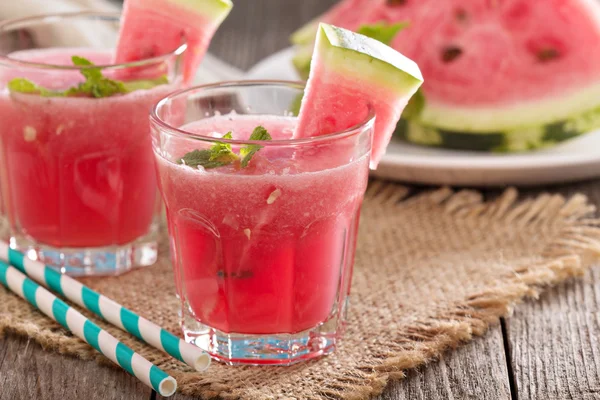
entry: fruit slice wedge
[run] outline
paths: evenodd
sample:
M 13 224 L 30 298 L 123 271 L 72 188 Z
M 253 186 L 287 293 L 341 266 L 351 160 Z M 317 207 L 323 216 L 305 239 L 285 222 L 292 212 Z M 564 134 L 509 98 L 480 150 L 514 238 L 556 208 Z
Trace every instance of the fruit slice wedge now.
M 116 63 L 123 63 L 136 61 L 166 54 L 175 50 L 184 43 L 188 45 L 184 61 L 184 82 L 189 83 L 192 79 L 207 50 L 214 34 L 233 6 L 231 0 L 125 0 L 121 28 L 116 54 Z
M 299 115 L 299 121 L 295 133 L 296 139 L 323 135 L 341 131 L 360 123 L 366 118 L 367 104 L 375 110 L 376 119 L 371 158 L 371 168 L 375 169 L 384 154 L 401 114 L 409 100 L 422 84 L 423 79 L 417 64 L 391 48 L 378 41 L 344 29 L 321 23 L 319 27 L 311 65 L 311 69 Z

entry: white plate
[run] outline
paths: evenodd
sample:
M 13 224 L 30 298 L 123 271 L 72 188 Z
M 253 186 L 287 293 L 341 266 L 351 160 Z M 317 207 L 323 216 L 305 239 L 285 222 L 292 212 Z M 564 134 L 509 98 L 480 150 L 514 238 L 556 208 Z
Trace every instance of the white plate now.
M 523 154 L 508 155 L 496 154 L 486 154 L 421 147 L 397 141 L 391 143 L 378 169 L 372 173 L 375 176 L 409 182 L 440 185 L 478 186 L 537 185 L 566 182 L 600 177 L 600 130 L 550 149 Z M 291 63 L 293 48 L 288 48 L 272 55 L 254 66 L 246 75 L 246 79 L 267 79 L 300 80 Z

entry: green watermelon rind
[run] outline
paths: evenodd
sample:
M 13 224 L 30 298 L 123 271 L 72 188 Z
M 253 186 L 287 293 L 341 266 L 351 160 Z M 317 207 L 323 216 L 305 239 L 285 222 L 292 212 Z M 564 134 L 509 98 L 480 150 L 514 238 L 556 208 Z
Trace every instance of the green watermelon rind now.
M 420 114 L 418 121 L 421 125 L 435 127 L 441 130 L 463 132 L 478 132 L 475 134 L 482 134 L 522 130 L 522 127 L 549 125 L 570 119 L 584 110 L 595 109 L 600 103 L 600 84 L 598 85 L 591 85 L 572 94 L 558 98 L 514 105 L 509 108 L 496 107 L 492 108 L 468 107 L 461 107 L 434 105 L 427 101 Z M 294 67 L 302 79 L 307 79 L 310 68 L 310 59 L 309 46 L 300 46 L 297 50 L 292 60 Z
M 415 62 L 380 42 L 362 35 L 358 35 L 350 31 L 330 25 L 321 23 L 319 27 L 316 43 L 316 52 L 325 57 L 321 61 L 326 63 L 341 76 L 356 77 L 358 82 L 370 82 L 375 85 L 397 91 L 404 94 L 408 91 L 414 92 L 424 81 L 419 68 Z
M 210 19 L 218 23 L 222 22 L 226 17 L 234 5 L 231 0 L 170 0 L 170 2 L 174 3 L 192 12 L 204 15 Z
M 458 106 L 447 104 L 437 104 L 427 99 L 426 103 L 418 118 L 421 124 L 452 131 L 495 132 L 513 130 L 520 127 L 547 125 L 572 118 L 572 117 L 600 107 L 600 83 L 595 83 L 574 91 L 549 98 L 518 103 L 505 107 L 498 106 L 492 107 L 480 107 Z
M 504 131 L 488 132 L 475 132 L 448 130 L 421 124 L 404 118 L 399 123 L 394 136 L 415 144 L 448 149 L 487 152 L 517 153 L 551 147 L 557 144 L 574 138 L 600 128 L 600 107 L 567 119 L 547 124 Z

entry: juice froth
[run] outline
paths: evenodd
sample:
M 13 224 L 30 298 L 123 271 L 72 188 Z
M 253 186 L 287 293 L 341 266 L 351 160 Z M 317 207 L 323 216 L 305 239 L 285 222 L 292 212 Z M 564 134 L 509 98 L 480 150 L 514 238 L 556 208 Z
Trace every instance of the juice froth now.
M 368 154 L 349 159 L 346 163 L 333 166 L 334 154 L 312 150 L 307 152 L 287 146 L 267 145 L 256 153 L 246 170 L 229 166 L 206 170 L 173 163 L 195 146 L 173 137 L 156 156 L 162 195 L 166 204 L 177 285 L 180 296 L 199 322 L 226 333 L 261 334 L 302 332 L 325 322 L 339 310 L 348 290 L 360 207 L 367 182 Z M 234 139 L 247 140 L 254 128 L 263 125 L 275 140 L 290 139 L 296 122 L 295 118 L 230 115 L 210 118 L 188 125 L 185 129 L 205 136 L 220 137 L 231 130 Z

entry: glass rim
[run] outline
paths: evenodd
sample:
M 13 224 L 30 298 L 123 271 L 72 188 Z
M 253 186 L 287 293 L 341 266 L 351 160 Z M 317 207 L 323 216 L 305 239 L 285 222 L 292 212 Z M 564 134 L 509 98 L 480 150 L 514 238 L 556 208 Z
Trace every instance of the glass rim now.
M 83 69 L 93 68 L 102 69 L 122 69 L 150 65 L 166 61 L 172 57 L 180 56 L 186 52 L 187 48 L 187 43 L 183 43 L 177 48 L 170 52 L 165 54 L 131 62 L 88 66 L 61 65 L 27 61 L 14 58 L 4 54 L 0 54 L 0 64 L 30 68 L 57 70 L 68 70 L 79 71 Z M 8 19 L 0 22 L 0 36 L 18 28 L 29 26 L 36 23 L 55 22 L 65 19 L 72 19 L 90 17 L 95 17 L 120 20 L 121 13 L 115 12 L 83 11 L 79 12 L 49 13 L 35 15 L 21 18 Z
M 223 88 L 241 87 L 262 86 L 278 86 L 303 90 L 306 86 L 304 82 L 280 80 L 241 80 L 237 81 L 227 81 L 210 84 L 200 85 L 178 90 L 170 94 L 162 99 L 152 107 L 150 114 L 151 123 L 166 131 L 170 135 L 188 139 L 206 142 L 217 142 L 236 145 L 258 144 L 262 146 L 280 146 L 306 144 L 316 143 L 348 137 L 374 126 L 374 122 L 376 117 L 374 108 L 370 102 L 366 106 L 368 113 L 366 118 L 362 121 L 350 127 L 340 131 L 318 136 L 313 136 L 304 138 L 290 139 L 275 139 L 268 141 L 242 140 L 217 138 L 199 134 L 175 127 L 163 120 L 158 114 L 163 106 L 169 101 L 192 92 Z

